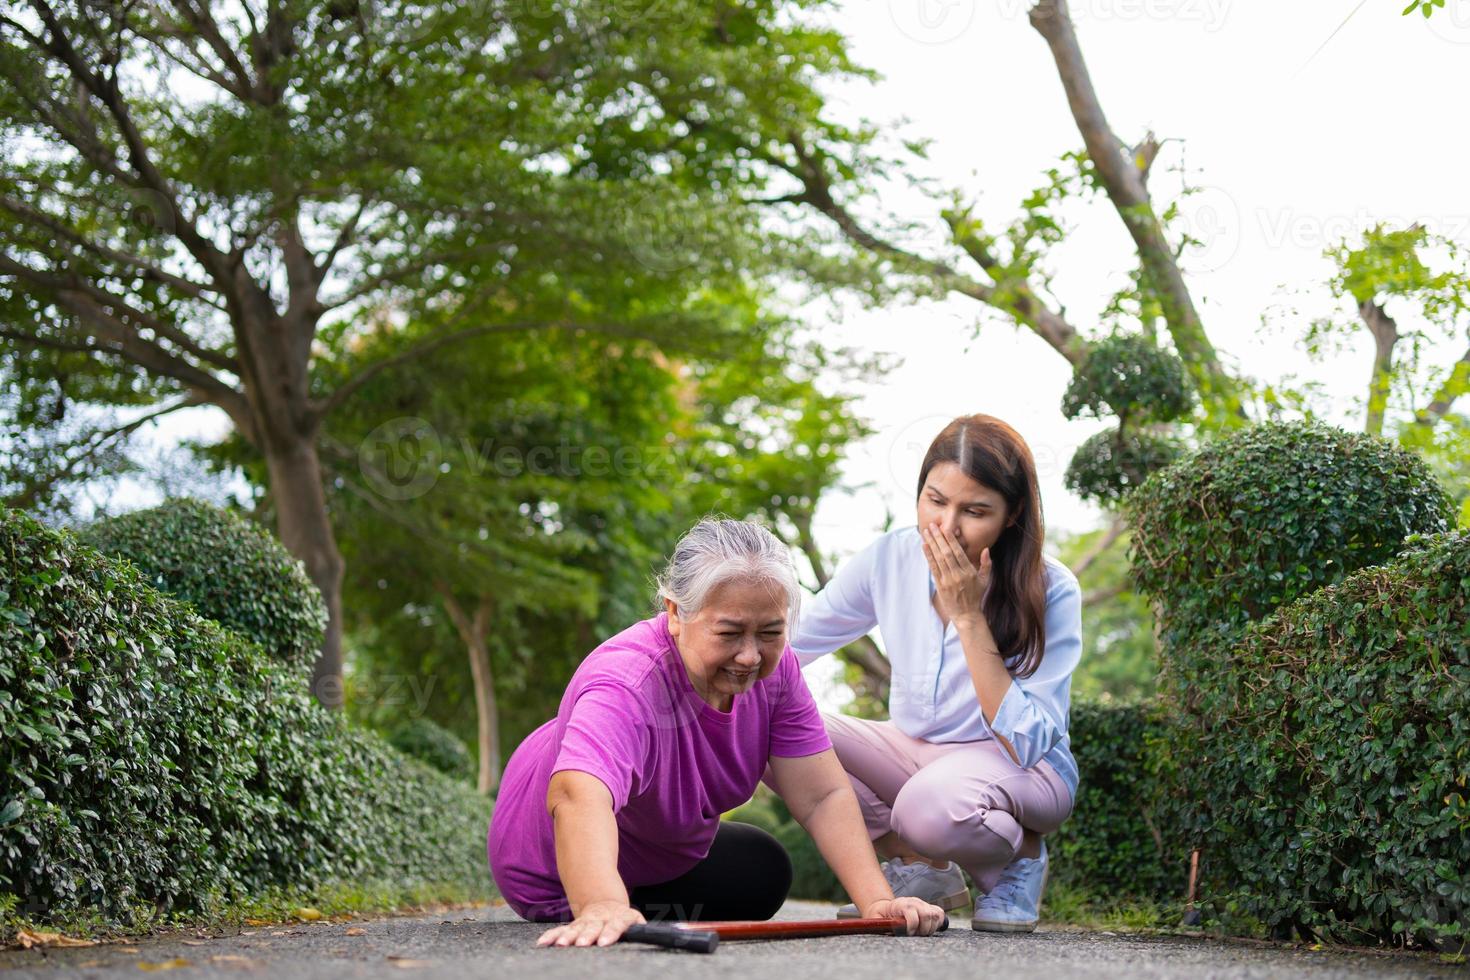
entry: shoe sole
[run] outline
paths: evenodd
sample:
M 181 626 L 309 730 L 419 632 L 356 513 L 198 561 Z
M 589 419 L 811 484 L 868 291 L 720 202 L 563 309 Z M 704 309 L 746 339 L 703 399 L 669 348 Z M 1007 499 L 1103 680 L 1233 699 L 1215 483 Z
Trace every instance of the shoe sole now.
M 932 903 L 947 912 L 966 907 L 971 904 L 971 898 L 968 890 L 946 896 Z M 844 908 L 839 908 L 836 917 L 840 919 L 850 919 L 861 918 L 860 911 L 846 912 Z
M 1037 922 L 1023 923 L 1012 923 L 985 921 L 972 919 L 972 931 L 1006 933 L 1025 933 L 1034 932 L 1038 924 Z

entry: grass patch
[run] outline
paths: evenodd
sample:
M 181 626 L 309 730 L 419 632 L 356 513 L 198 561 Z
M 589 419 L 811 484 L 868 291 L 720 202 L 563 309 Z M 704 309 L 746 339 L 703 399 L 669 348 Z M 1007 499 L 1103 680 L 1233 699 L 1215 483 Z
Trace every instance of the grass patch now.
M 1183 904 L 1178 902 L 1161 902 L 1145 898 L 1125 897 L 1105 897 L 1084 889 L 1058 882 L 1048 884 L 1042 903 L 1042 917 L 1045 922 L 1097 931 L 1178 930 L 1183 916 Z

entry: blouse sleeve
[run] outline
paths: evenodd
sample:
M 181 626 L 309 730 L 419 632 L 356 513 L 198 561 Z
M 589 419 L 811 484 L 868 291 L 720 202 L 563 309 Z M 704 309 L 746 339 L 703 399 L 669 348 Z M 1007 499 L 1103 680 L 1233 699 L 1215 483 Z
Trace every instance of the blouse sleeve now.
M 1068 570 L 1058 569 L 1048 591 L 1046 610 L 1046 640 L 1042 664 L 1030 678 L 1014 678 L 990 725 L 992 731 L 1006 738 L 1014 748 L 1022 768 L 1032 768 L 1060 741 L 1068 735 L 1071 677 L 1081 657 L 1081 589 L 1076 579 Z
M 880 539 L 842 564 L 821 592 L 802 604 L 790 645 L 803 667 L 824 655 L 828 654 L 869 633 L 878 623 L 871 586 Z

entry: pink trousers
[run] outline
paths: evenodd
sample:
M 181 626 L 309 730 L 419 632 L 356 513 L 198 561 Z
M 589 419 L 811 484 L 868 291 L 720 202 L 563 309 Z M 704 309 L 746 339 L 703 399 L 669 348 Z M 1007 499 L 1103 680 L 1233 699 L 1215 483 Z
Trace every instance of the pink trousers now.
M 905 735 L 891 723 L 823 713 L 824 721 L 838 758 L 851 779 L 871 838 L 876 840 L 891 831 L 918 854 L 937 860 L 953 860 L 970 875 L 980 893 L 988 892 L 1028 838 L 1056 831 L 1070 814 L 1073 804 L 1068 787 L 1046 760 L 1027 770 L 1018 766 L 999 742 L 993 739 L 956 743 L 931 743 Z

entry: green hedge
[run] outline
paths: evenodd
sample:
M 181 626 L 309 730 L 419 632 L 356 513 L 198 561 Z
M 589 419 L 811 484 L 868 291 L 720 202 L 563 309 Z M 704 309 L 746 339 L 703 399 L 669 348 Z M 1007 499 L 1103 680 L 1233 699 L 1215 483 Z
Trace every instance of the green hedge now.
M 427 718 L 416 718 L 399 726 L 388 737 L 389 743 L 402 752 L 455 779 L 468 780 L 474 776 L 474 761 L 465 743 L 451 732 Z
M 1153 701 L 1129 704 L 1107 704 L 1075 699 L 1071 706 L 1069 732 L 1080 775 L 1074 811 L 1058 831 L 1048 836 L 1049 879 L 1110 902 L 1183 900 L 1187 884 L 1189 851 L 1164 804 L 1165 795 L 1154 762 L 1158 744 L 1168 730 L 1159 705 Z
M 208 911 L 218 904 L 278 888 L 308 888 L 336 881 L 434 882 L 488 892 L 483 841 L 490 806 L 473 791 L 396 752 L 376 737 L 349 728 L 311 700 L 298 670 L 275 661 L 250 642 L 148 586 L 133 565 L 112 560 L 18 513 L 0 512 L 0 760 L 0 891 L 19 896 L 18 913 L 34 921 L 91 909 L 123 928 L 160 911 Z
M 1418 889 L 1423 876 L 1398 879 L 1380 853 L 1374 880 L 1356 862 L 1355 842 L 1381 833 L 1380 821 L 1407 821 L 1384 837 L 1384 848 L 1411 841 L 1403 830 L 1415 822 L 1439 827 L 1440 809 L 1416 796 L 1421 762 L 1440 750 L 1405 740 L 1373 743 L 1348 725 L 1359 710 L 1380 718 L 1413 718 L 1416 732 L 1461 727 L 1465 703 L 1423 698 L 1420 688 L 1368 683 L 1336 657 L 1358 658 L 1364 671 L 1412 669 L 1399 659 L 1439 614 L 1423 605 L 1427 580 L 1375 598 L 1357 597 L 1375 616 L 1392 615 L 1396 632 L 1368 631 L 1358 622 L 1365 609 L 1334 603 L 1351 574 L 1394 559 L 1408 536 L 1445 531 L 1451 503 L 1421 459 L 1378 438 L 1309 423 L 1263 425 L 1231 435 L 1151 477 L 1130 501 L 1132 576 L 1154 605 L 1160 629 L 1160 696 L 1168 725 L 1150 758 L 1161 779 L 1163 819 L 1189 847 L 1201 846 L 1202 906 L 1232 930 L 1311 934 L 1343 924 L 1356 938 L 1390 938 L 1392 889 Z M 1325 761 L 1355 754 L 1375 756 L 1376 774 L 1355 764 L 1339 770 L 1378 785 L 1339 783 L 1342 800 L 1382 792 L 1404 811 L 1391 817 L 1362 806 L 1353 825 L 1343 821 L 1352 810 L 1302 805 L 1304 787 L 1334 771 Z M 1312 627 L 1336 643 L 1255 655 L 1267 618 L 1298 599 L 1317 611 Z M 1462 729 L 1447 741 L 1453 752 L 1470 753 Z M 1295 726 L 1313 726 L 1314 744 L 1299 742 Z M 1354 903 L 1374 911 L 1355 918 Z M 1321 904 L 1334 887 L 1333 909 Z
M 1207 906 L 1226 919 L 1239 915 L 1351 942 L 1400 940 L 1409 935 L 1452 949 L 1470 942 L 1470 681 L 1470 534 L 1464 531 L 1420 541 L 1393 564 L 1363 569 L 1339 584 L 1303 598 L 1253 629 L 1237 649 L 1230 683 L 1215 691 L 1205 709 L 1231 722 L 1202 732 L 1195 786 L 1211 788 L 1201 797 Z
M 106 554 L 133 562 L 148 583 L 179 600 L 191 603 L 200 614 L 242 634 L 285 663 L 306 665 L 315 661 L 327 621 L 326 605 L 302 566 L 270 533 L 241 517 L 198 500 L 173 499 L 159 506 L 97 521 L 79 533 L 80 542 Z
M 1130 556 L 1135 584 L 1156 603 L 1168 673 L 1173 668 L 1186 687 L 1221 663 L 1214 650 L 1200 644 L 1232 637 L 1282 604 L 1338 581 L 1356 569 L 1392 559 L 1407 535 L 1447 530 L 1452 513 L 1451 502 L 1421 458 L 1379 438 L 1312 423 L 1258 425 L 1210 444 L 1195 454 L 1153 475 L 1129 501 Z

